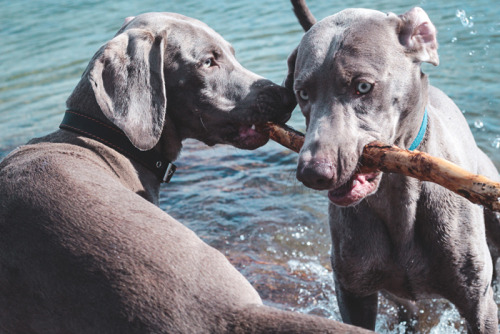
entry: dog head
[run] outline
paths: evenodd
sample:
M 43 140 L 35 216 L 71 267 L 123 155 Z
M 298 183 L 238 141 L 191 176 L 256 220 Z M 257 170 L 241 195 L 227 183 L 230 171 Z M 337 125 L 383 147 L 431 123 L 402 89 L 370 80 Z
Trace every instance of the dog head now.
M 320 190 L 329 190 L 329 198 L 335 204 L 342 206 L 354 205 L 377 190 L 381 175 L 377 173 L 371 174 L 358 174 L 357 169 L 363 147 L 370 142 L 379 141 L 407 148 L 416 136 L 422 121 L 423 110 L 427 102 L 427 81 L 419 68 L 422 61 L 438 65 L 436 31 L 425 12 L 419 8 L 415 8 L 400 16 L 364 9 L 348 9 L 318 22 L 305 34 L 299 45 L 289 58 L 289 74 L 285 83 L 294 89 L 300 107 L 306 119 L 307 129 L 305 142 L 300 153 L 297 174 L 298 179 L 309 187 Z
M 288 119 L 296 103 L 292 92 L 269 81 L 245 69 L 236 59 L 232 46 L 204 23 L 178 14 L 168 13 L 149 13 L 125 19 L 125 23 L 115 36 L 98 51 L 81 79 L 90 83 L 98 107 L 107 118 L 125 133 L 134 146 L 142 150 L 150 150 L 162 140 L 164 145 L 174 145 L 186 138 L 195 138 L 209 145 L 223 143 L 246 149 L 254 149 L 265 144 L 269 137 L 255 131 L 254 124 L 270 121 L 284 122 Z M 75 99 L 70 97 L 68 107 L 76 104 Z M 166 128 L 176 133 L 166 133 Z

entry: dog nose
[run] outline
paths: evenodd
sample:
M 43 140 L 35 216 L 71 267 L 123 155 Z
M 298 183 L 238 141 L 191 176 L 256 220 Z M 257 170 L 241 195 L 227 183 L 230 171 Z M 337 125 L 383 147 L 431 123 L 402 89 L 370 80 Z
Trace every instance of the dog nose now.
M 283 112 L 290 116 L 297 104 L 297 102 L 294 93 L 290 90 L 284 87 L 279 86 L 281 94 L 283 106 Z
M 307 187 L 317 190 L 323 190 L 330 189 L 333 185 L 335 174 L 335 169 L 332 163 L 325 161 L 310 161 L 306 163 L 301 163 L 300 161 L 297 170 L 297 179 L 303 183 Z
M 264 101 L 267 103 L 259 105 L 260 111 L 267 114 L 271 117 L 271 121 L 279 123 L 284 123 L 290 119 L 292 112 L 297 104 L 293 92 L 286 88 L 278 85 L 273 84 L 266 87 L 262 92 L 259 98 L 260 101 Z

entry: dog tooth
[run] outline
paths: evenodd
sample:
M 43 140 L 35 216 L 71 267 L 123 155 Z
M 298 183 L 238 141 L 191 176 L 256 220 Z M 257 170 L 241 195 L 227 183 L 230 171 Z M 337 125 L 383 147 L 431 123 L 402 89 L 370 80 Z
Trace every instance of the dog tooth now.
M 254 130 L 256 129 L 255 124 L 252 124 L 251 129 Z

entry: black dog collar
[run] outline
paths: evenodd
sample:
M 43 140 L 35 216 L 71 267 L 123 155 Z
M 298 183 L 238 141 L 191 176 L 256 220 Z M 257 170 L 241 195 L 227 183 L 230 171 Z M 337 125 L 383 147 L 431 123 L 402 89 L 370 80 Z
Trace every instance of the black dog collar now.
M 151 171 L 163 182 L 168 183 L 176 170 L 176 166 L 172 163 L 163 159 L 160 154 L 152 150 L 146 151 L 142 151 L 138 149 L 132 144 L 124 133 L 118 128 L 72 110 L 67 110 L 61 123 L 60 128 L 74 132 L 96 140 L 110 147 L 140 163 Z

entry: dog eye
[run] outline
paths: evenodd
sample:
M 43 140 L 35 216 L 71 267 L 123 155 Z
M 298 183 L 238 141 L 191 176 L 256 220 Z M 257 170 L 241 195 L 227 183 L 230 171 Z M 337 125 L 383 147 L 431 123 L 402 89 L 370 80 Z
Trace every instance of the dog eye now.
M 212 58 L 208 58 L 203 61 L 203 66 L 207 68 L 212 67 L 214 64 L 214 59 Z
M 304 90 L 299 90 L 298 93 L 299 96 L 302 100 L 307 101 L 309 98 L 308 93 Z
M 369 93 L 372 89 L 373 85 L 367 82 L 359 82 L 357 86 L 357 94 L 365 94 Z

